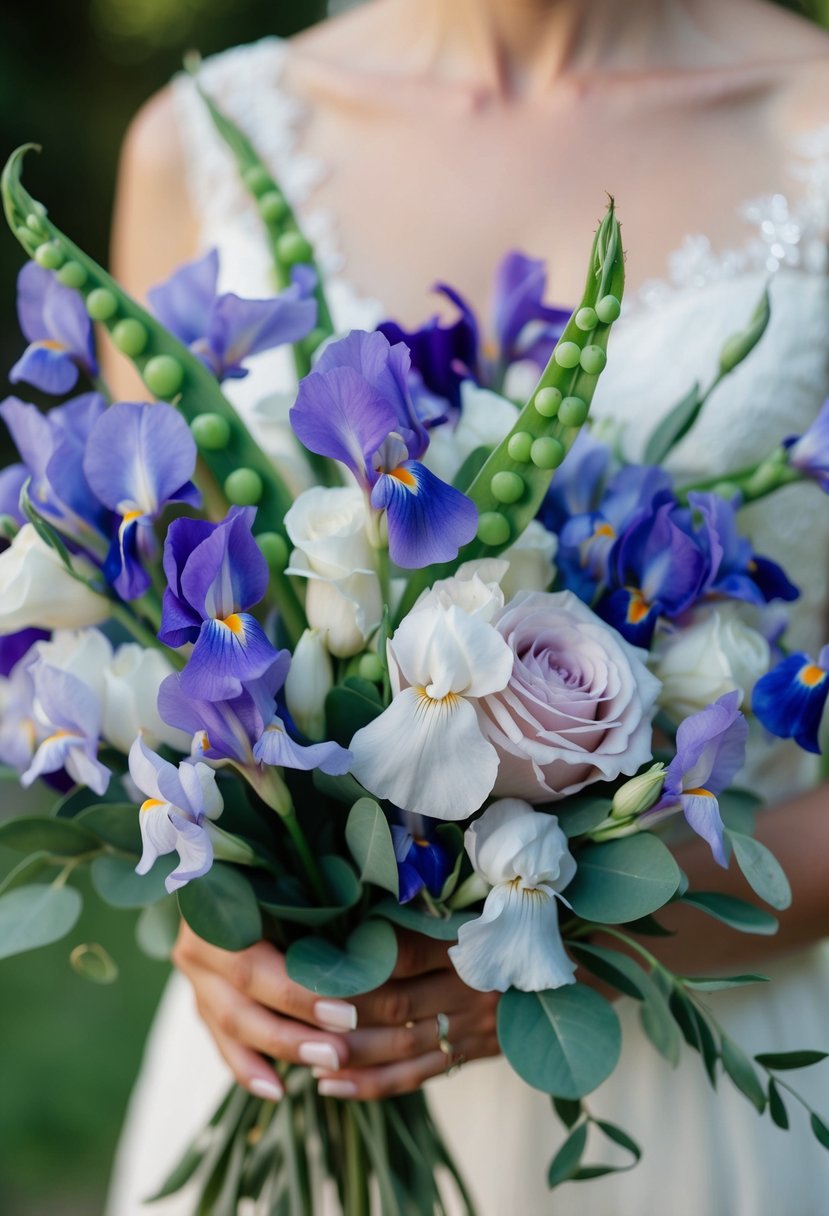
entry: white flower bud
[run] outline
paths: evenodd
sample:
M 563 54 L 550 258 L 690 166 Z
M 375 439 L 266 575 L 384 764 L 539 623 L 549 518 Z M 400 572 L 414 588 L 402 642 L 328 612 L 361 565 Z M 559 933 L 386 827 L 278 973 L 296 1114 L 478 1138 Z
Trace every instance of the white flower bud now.
M 613 819 L 626 819 L 638 816 L 655 804 L 661 792 L 664 782 L 665 766 L 661 763 L 655 763 L 645 772 L 625 782 L 614 794 L 610 813 Z
M 319 741 L 325 737 L 325 699 L 334 682 L 331 659 L 319 631 L 312 628 L 305 630 L 296 646 L 285 685 L 285 698 L 288 709 L 300 730 L 310 739 Z
M 107 668 L 103 672 L 102 733 L 105 739 L 118 750 L 128 753 L 136 737 L 142 732 L 148 745 L 154 749 L 163 743 L 177 751 L 187 753 L 191 743 L 190 735 L 163 722 L 157 710 L 157 697 L 161 682 L 174 670 L 161 650 L 146 649 L 135 643 L 128 643 L 119 647 Z
M 7 550 L 0 555 L 0 635 L 6 635 L 31 627 L 47 629 L 76 628 L 100 623 L 110 615 L 109 601 L 70 575 L 57 552 L 44 542 L 30 523 L 20 529 Z M 80 573 L 92 575 L 94 570 L 91 564 L 79 558 L 73 558 L 74 566 Z

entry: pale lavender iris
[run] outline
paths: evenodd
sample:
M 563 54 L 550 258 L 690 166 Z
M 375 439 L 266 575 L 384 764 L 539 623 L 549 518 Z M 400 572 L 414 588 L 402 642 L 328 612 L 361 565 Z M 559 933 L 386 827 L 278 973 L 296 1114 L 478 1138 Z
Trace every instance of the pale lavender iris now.
M 22 489 L 28 480 L 30 475 L 26 466 L 21 463 L 15 463 L 0 470 L 0 516 L 7 516 L 21 526 L 25 521 L 25 517 L 20 509 L 19 502 Z M 7 542 L 0 538 L 0 549 L 5 548 Z
M 232 293 L 218 293 L 219 258 L 215 248 L 199 260 L 182 266 L 165 283 L 150 290 L 148 296 L 153 311 L 161 322 L 199 357 L 218 379 L 241 378 L 248 374 L 242 363 L 251 356 L 280 345 L 297 342 L 308 335 L 316 323 L 317 305 L 312 293 L 316 278 L 304 267 L 298 268 L 289 287 L 272 299 L 243 299 Z
M 165 542 L 163 564 L 168 586 L 164 594 L 160 640 L 174 649 L 192 641 L 194 648 L 182 675 L 182 687 L 190 696 L 212 700 L 224 700 L 240 695 L 243 683 L 263 675 L 275 660 L 276 652 L 257 620 L 247 611 L 264 597 L 270 579 L 267 564 L 251 532 L 255 508 L 231 508 L 225 520 L 216 525 L 200 520 L 181 518 L 170 524 Z
M 789 450 L 789 461 L 790 465 L 816 480 L 823 491 L 829 493 L 829 398 L 824 403 L 816 419 L 802 436 L 787 439 L 784 444 Z
M 382 334 L 356 331 L 325 348 L 313 372 L 302 381 L 290 418 L 295 433 L 307 449 L 346 464 L 369 497 L 372 508 L 386 511 L 391 559 L 402 568 L 415 568 L 454 558 L 460 548 L 475 536 L 478 513 L 472 501 L 427 470 L 418 460 L 428 445 L 428 433 L 416 413 L 408 387 L 409 353 L 403 343 L 392 346 Z
M 138 875 L 146 874 L 160 856 L 175 852 L 179 854 L 179 864 L 165 880 L 166 890 L 171 893 L 209 871 L 213 861 L 213 846 L 205 822 L 218 818 L 223 808 L 223 799 L 216 785 L 215 772 L 206 764 L 183 761 L 176 767 L 153 752 L 139 735 L 132 746 L 129 757 L 130 774 L 137 787 L 148 796 L 141 807 L 139 820 L 143 846 L 142 856 L 136 868 Z
M 122 402 L 112 406 L 100 415 L 87 439 L 83 461 L 83 473 L 93 493 L 117 518 L 117 528 L 103 572 L 121 597 L 128 600 L 142 595 L 151 583 L 144 564 L 155 555 L 156 544 L 152 524 L 168 502 L 198 503 L 201 498 L 191 480 L 196 466 L 196 446 L 188 426 L 176 408 L 160 402 L 155 404 Z
M 92 325 L 79 293 L 60 284 L 52 273 L 31 261 L 21 269 L 17 283 L 17 307 L 20 326 L 29 345 L 8 375 L 12 383 L 24 381 L 48 394 L 61 395 L 71 391 L 77 383 L 80 369 L 90 376 L 97 375 Z
M 39 744 L 29 767 L 21 777 L 21 783 L 25 788 L 32 784 L 38 777 L 64 769 L 74 781 L 101 795 L 107 790 L 111 773 L 97 758 L 101 722 L 100 707 L 97 697 L 87 684 L 70 673 L 39 662 L 32 667 L 34 697 L 38 715 L 50 724 L 50 732 Z
M 351 753 L 331 741 L 304 745 L 288 735 L 284 718 L 279 716 L 277 694 L 284 684 L 290 664 L 290 652 L 282 650 L 261 678 L 246 683 L 238 696 L 222 701 L 210 701 L 188 695 L 180 674 L 171 675 L 163 681 L 158 694 L 158 709 L 163 721 L 193 735 L 198 754 L 211 761 L 228 761 L 244 768 L 254 768 L 261 764 L 282 766 L 306 771 L 315 768 L 331 775 L 342 775 L 350 769 Z
M 723 838 L 723 826 L 717 796 L 726 789 L 744 764 L 748 725 L 739 708 L 742 696 L 739 689 L 721 696 L 714 704 L 684 720 L 679 727 L 676 739 L 676 754 L 666 772 L 662 796 L 655 806 L 640 817 L 639 824 L 642 828 L 661 819 L 671 810 L 680 809 L 691 828 L 708 843 L 716 861 L 724 868 L 727 864 Z

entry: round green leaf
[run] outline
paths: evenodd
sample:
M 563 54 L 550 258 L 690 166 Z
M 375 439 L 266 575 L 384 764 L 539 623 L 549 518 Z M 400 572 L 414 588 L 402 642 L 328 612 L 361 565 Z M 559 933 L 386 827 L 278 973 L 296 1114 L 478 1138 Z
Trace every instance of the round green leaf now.
M 588 920 L 609 924 L 624 923 L 648 915 L 665 905 L 675 894 L 681 879 L 679 868 L 667 847 L 654 835 L 646 832 L 599 844 L 589 845 L 577 854 L 578 868 L 574 879 L 566 889 L 566 898 L 577 915 Z
M 238 869 L 217 861 L 205 875 L 189 882 L 178 891 L 178 901 L 181 914 L 195 933 L 209 943 L 225 950 L 238 951 L 254 944 L 262 938 L 262 921 L 258 903 L 250 883 Z
M 174 868 L 179 859 L 173 854 L 158 859 L 147 875 L 136 875 L 134 859 L 105 855 L 97 857 L 91 862 L 90 873 L 93 887 L 100 898 L 112 906 L 124 909 L 140 908 L 164 898 L 166 894 L 165 879 Z
M 388 891 L 397 899 L 399 892 L 399 881 L 396 857 L 390 828 L 385 815 L 378 803 L 370 798 L 361 798 L 352 807 L 347 820 L 345 832 L 348 848 L 360 868 L 360 877 L 363 882 L 371 883 Z
M 581 795 L 569 799 L 562 805 L 556 804 L 552 805 L 552 813 L 556 814 L 560 826 L 569 840 L 592 830 L 605 820 L 610 815 L 611 803 L 610 798 L 597 798 L 591 795 Z
M 305 937 L 292 944 L 287 951 L 286 964 L 290 978 L 318 995 L 333 997 L 351 997 L 370 991 L 382 984 L 390 977 L 397 960 L 397 943 L 393 928 L 385 920 L 371 919 L 359 926 L 348 938 L 344 950 L 320 937 Z
M 87 943 L 75 947 L 71 952 L 69 958 L 70 964 L 77 973 L 92 982 L 104 985 L 112 984 L 118 977 L 119 971 L 116 963 L 100 943 Z
M 117 849 L 139 856 L 142 851 L 142 846 L 138 807 L 132 803 L 110 803 L 92 806 L 80 812 L 73 824 L 93 832 L 99 839 Z
M 792 904 L 792 894 L 788 880 L 779 862 L 772 852 L 753 837 L 734 831 L 729 831 L 727 835 L 732 845 L 735 859 L 746 880 L 757 895 L 776 910 L 784 910 Z
M 82 898 L 79 891 L 66 885 L 60 887 L 44 884 L 34 884 L 9 891 L 0 898 L 0 959 L 50 944 L 61 939 L 74 928 L 82 908 Z
M 511 1066 L 530 1086 L 563 1098 L 578 1099 L 595 1089 L 615 1068 L 621 1049 L 621 1032 L 618 1017 L 609 1003 L 592 989 L 577 984 L 539 993 L 526 993 L 511 989 L 501 999 L 498 1009 L 498 1036 L 501 1047 Z
M 74 856 L 95 850 L 99 845 L 97 838 L 89 831 L 73 822 L 44 816 L 26 816 L 8 820 L 0 825 L 0 845 L 21 852 L 45 851 L 58 856 Z
M 135 929 L 136 941 L 139 947 L 148 957 L 161 961 L 168 960 L 175 942 L 180 924 L 180 915 L 175 895 L 171 895 L 144 908 L 138 918 Z
M 747 933 L 761 935 L 772 935 L 778 931 L 778 921 L 774 916 L 762 909 L 739 898 L 716 892 L 688 892 L 682 897 L 682 901 L 702 911 L 735 929 Z
M 348 862 L 335 855 L 324 855 L 318 860 L 329 891 L 334 902 L 328 906 L 316 906 L 309 903 L 302 885 L 293 876 L 271 883 L 267 881 L 267 898 L 263 897 L 264 885 L 262 876 L 256 876 L 253 884 L 261 905 L 267 912 L 278 920 L 310 925 L 323 925 L 336 919 L 358 902 L 362 892 L 361 884 Z

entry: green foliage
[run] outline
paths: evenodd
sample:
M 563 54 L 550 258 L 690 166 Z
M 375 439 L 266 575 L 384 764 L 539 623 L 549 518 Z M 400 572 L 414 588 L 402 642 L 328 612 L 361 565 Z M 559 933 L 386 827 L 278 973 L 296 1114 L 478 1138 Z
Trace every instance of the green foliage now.
M 102 842 L 124 852 L 137 856 L 142 853 L 142 844 L 138 809 L 134 803 L 103 803 L 88 808 L 80 812 L 76 819 L 72 821 L 72 826 L 89 830 Z
M 769 1113 L 774 1123 L 782 1130 L 788 1130 L 790 1125 L 788 1113 L 778 1087 L 774 1079 L 770 1077 L 768 1089 L 768 1103 Z
M 749 1058 L 735 1042 L 726 1035 L 721 1034 L 720 1051 L 723 1067 L 735 1086 L 742 1092 L 761 1114 L 765 1111 L 766 1097 L 764 1088 Z
M 382 713 L 383 707 L 376 687 L 371 683 L 358 677 L 348 677 L 343 684 L 335 685 L 326 696 L 325 709 L 328 736 L 347 748 L 356 731 L 367 725 Z
M 167 897 L 147 906 L 141 912 L 135 924 L 135 939 L 139 947 L 148 958 L 166 962 L 169 958 L 176 939 L 180 924 L 180 917 L 176 895 L 168 895 Z
M 0 959 L 51 944 L 66 936 L 74 927 L 80 915 L 83 902 L 80 892 L 73 887 L 42 884 L 33 884 L 19 887 L 0 896 Z
M 174 854 L 159 858 L 149 872 L 142 876 L 135 873 L 135 860 L 111 855 L 98 856 L 91 863 L 90 874 L 93 887 L 100 898 L 115 908 L 126 909 L 138 909 L 163 898 L 166 893 L 165 880 L 177 863 L 178 857 Z
M 609 924 L 624 923 L 648 915 L 664 905 L 674 896 L 682 876 L 672 855 L 663 842 L 651 833 L 645 832 L 603 843 L 590 845 L 579 851 L 577 875 L 567 889 L 566 896 L 575 913 L 586 920 Z
M 746 880 L 757 895 L 767 903 L 778 910 L 784 910 L 791 905 L 792 895 L 788 880 L 778 860 L 770 850 L 752 837 L 736 831 L 727 831 L 727 838 L 731 843 L 735 859 Z
M 319 860 L 320 868 L 332 902 L 325 905 L 310 903 L 301 883 L 292 874 L 273 883 L 268 879 L 266 890 L 261 879 L 254 879 L 254 886 L 263 909 L 271 916 L 282 921 L 320 927 L 338 919 L 359 901 L 362 891 L 361 884 L 349 863 L 337 855 L 323 855 Z
M 756 1062 L 765 1068 L 778 1071 L 804 1068 L 809 1067 L 821 1062 L 829 1057 L 829 1053 L 816 1050 L 801 1049 L 788 1052 L 774 1053 L 762 1053 L 755 1056 Z
M 195 933 L 206 941 L 225 950 L 236 951 L 244 949 L 258 942 L 262 936 L 262 921 L 259 906 L 250 882 L 240 870 L 228 864 L 216 862 L 206 874 L 178 890 L 178 903 L 181 914 Z
M 599 798 L 592 795 L 576 795 L 561 804 L 553 804 L 553 811 L 556 815 L 560 826 L 569 840 L 593 830 L 610 815 L 611 800 Z
M 391 831 L 385 815 L 378 803 L 370 798 L 361 798 L 352 808 L 349 814 L 345 831 L 347 845 L 360 870 L 360 881 L 371 883 L 384 889 L 396 898 L 399 894 L 399 878 Z
M 575 1100 L 594 1090 L 615 1068 L 621 1048 L 621 1033 L 617 1015 L 609 1003 L 595 991 L 579 983 L 540 993 L 520 992 L 510 988 L 498 1005 L 498 1037 L 501 1048 L 513 1068 L 529 1085 L 558 1097 Z
M 357 927 L 347 939 L 343 949 L 320 937 L 304 937 L 293 943 L 287 951 L 286 964 L 290 978 L 318 995 L 341 998 L 354 996 L 370 991 L 386 981 L 392 973 L 397 959 L 397 942 L 392 926 L 382 919 L 370 919 Z
M 769 913 L 739 898 L 716 892 L 688 892 L 682 897 L 682 901 L 702 911 L 733 928 L 746 933 L 761 935 L 773 935 L 778 929 L 778 920 Z
M 417 905 L 407 904 L 402 905 L 391 899 L 385 899 L 372 910 L 374 914 L 402 927 L 441 941 L 456 941 L 459 928 L 465 923 L 477 917 L 478 913 L 463 911 L 453 912 L 445 917 L 437 916 Z
M 60 857 L 73 857 L 93 851 L 100 846 L 95 835 L 74 823 L 49 817 L 32 815 L 8 820 L 0 825 L 0 846 L 27 853 L 41 851 Z

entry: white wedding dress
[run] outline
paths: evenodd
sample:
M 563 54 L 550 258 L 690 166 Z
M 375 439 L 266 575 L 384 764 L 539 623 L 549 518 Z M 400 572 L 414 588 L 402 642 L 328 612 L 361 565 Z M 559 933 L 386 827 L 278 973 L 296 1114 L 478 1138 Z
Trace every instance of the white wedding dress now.
M 794 1132 L 781 1133 L 725 1081 L 713 1096 L 697 1055 L 685 1049 L 676 1073 L 655 1053 L 639 1028 L 634 1001 L 617 1002 L 625 1036 L 621 1067 L 589 1100 L 591 1111 L 628 1129 L 644 1146 L 643 1162 L 631 1172 L 549 1193 L 545 1186 L 546 1165 L 562 1137 L 546 1096 L 525 1086 L 501 1059 L 467 1065 L 458 1075 L 429 1085 L 430 1103 L 479 1203 L 480 1216 L 576 1216 L 825 1216 L 829 1216 L 829 1154 L 814 1141 L 802 1111 L 792 1106 Z M 812 420 L 829 388 L 829 280 L 826 276 L 826 237 L 829 226 L 829 130 L 814 133 L 793 148 L 791 178 L 769 184 L 776 193 L 743 205 L 747 240 L 740 250 L 716 253 L 703 236 L 688 236 L 671 260 L 665 280 L 644 287 L 614 331 L 608 368 L 600 384 L 593 412 L 623 421 L 632 458 L 659 416 L 699 377 L 713 372 L 722 339 L 749 316 L 771 271 L 771 327 L 751 359 L 718 389 L 693 433 L 674 454 L 673 463 L 687 472 L 708 475 L 749 464 L 781 437 L 800 432 Z M 230 1078 L 195 1011 L 187 983 L 174 976 L 158 1013 L 130 1109 L 113 1183 L 109 1216 L 183 1216 L 188 1207 L 178 1197 L 147 1208 L 143 1204 L 214 1106 Z M 247 131 L 290 197 L 320 255 L 337 328 L 371 327 L 385 312 L 351 288 L 338 249 L 334 218 L 313 208 L 313 190 L 326 170 L 302 153 L 302 108 L 283 88 L 280 77 L 287 44 L 273 38 L 219 55 L 204 66 L 204 82 L 218 101 Z M 223 287 L 254 297 L 273 290 L 258 220 L 187 79 L 175 89 L 203 245 L 221 250 Z M 749 1051 L 829 1047 L 829 948 L 816 947 L 763 968 L 774 982 L 713 995 L 710 1002 L 722 1024 Z M 798 643 L 813 653 L 827 638 L 829 502 L 815 487 L 800 485 L 745 512 L 758 550 L 780 560 L 804 594 L 793 610 Z M 278 446 L 271 407 L 261 400 L 292 386 L 290 356 L 284 350 L 258 358 L 248 379 L 230 386 L 235 403 L 263 443 Z M 759 741 L 746 778 L 770 800 L 806 786 L 817 778 L 812 760 L 789 743 Z M 792 1077 L 813 1106 L 829 1116 L 829 1065 Z M 613 1158 L 611 1146 L 598 1144 L 589 1155 L 593 1161 Z

